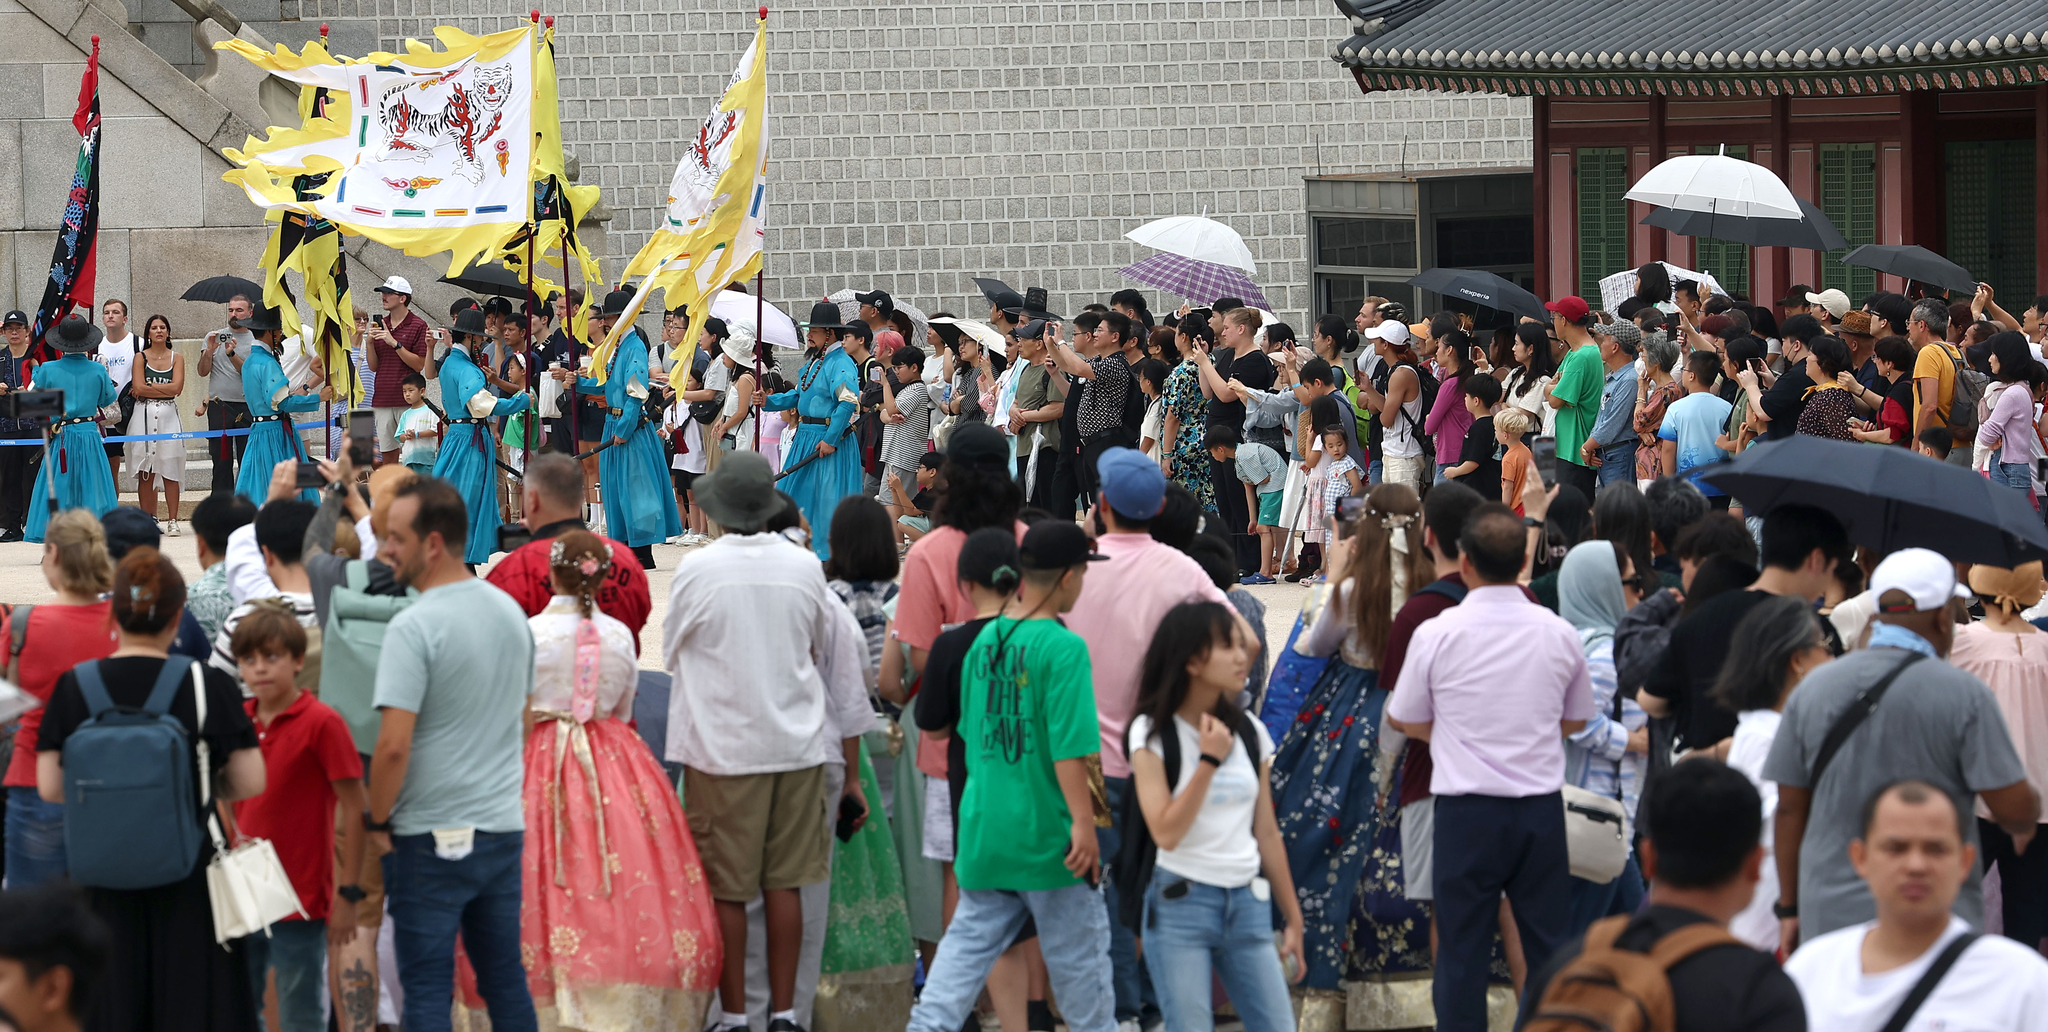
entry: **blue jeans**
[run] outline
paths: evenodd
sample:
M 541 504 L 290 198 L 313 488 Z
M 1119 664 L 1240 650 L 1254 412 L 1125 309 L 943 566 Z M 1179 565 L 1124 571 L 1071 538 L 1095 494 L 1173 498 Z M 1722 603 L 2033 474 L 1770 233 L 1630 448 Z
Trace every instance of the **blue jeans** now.
M 26 888 L 65 878 L 69 871 L 64 839 L 63 804 L 43 802 L 36 788 L 15 786 L 7 788 L 7 807 L 4 832 L 6 887 L 10 889 Z
M 1597 468 L 1597 484 L 1601 486 L 1616 482 L 1635 482 L 1635 455 L 1638 442 L 1630 441 L 1600 449 L 1599 455 L 1602 464 Z
M 1988 466 L 1989 479 L 1995 483 L 2024 492 L 2030 490 L 2031 484 L 2030 470 L 2027 463 L 2010 463 L 1993 460 Z
M 1140 1017 L 1146 1000 L 1135 935 L 1117 919 L 1119 896 L 1113 884 L 1105 879 L 1102 892 L 1110 938 L 1110 950 L 1116 1014 L 1119 1021 Z M 1113 823 L 1109 828 L 1096 828 L 1101 857 L 1114 858 L 1120 847 L 1122 829 L 1115 822 L 1121 819 L 1124 795 L 1131 790 L 1131 778 L 1105 777 L 1106 796 Z
M 1028 915 L 1034 917 L 1052 988 L 1071 1032 L 1114 1032 L 1117 1025 L 1109 966 L 1109 917 L 1098 890 L 1079 884 L 1053 891 L 961 890 L 954 915 L 908 1025 L 909 1032 L 956 1032 L 967 1018 L 995 961 L 1011 944 Z M 407 989 L 408 1008 L 413 998 Z
M 288 920 L 271 926 L 269 936 L 257 932 L 243 940 L 258 1014 L 262 1014 L 268 970 L 275 969 L 280 1032 L 321 1032 L 327 1026 L 321 997 L 326 974 L 326 922 L 322 920 Z
M 1384 465 L 1382 460 L 1375 458 L 1368 465 L 1367 483 L 1371 486 L 1376 486 L 1383 482 L 1384 476 Z
M 473 852 L 456 861 L 437 857 L 432 834 L 392 836 L 393 851 L 382 859 L 397 964 L 404 993 L 403 1027 L 409 1032 L 449 1032 L 454 988 L 454 948 L 458 930 L 494 1029 L 503 1032 L 536 1032 L 537 1022 L 520 951 L 521 867 L 524 833 L 475 833 Z
M 1272 903 L 1255 899 L 1249 886 L 1228 889 L 1186 880 L 1159 869 L 1155 873 L 1146 897 L 1145 956 L 1165 1020 L 1165 1032 L 1209 1032 L 1213 1029 L 1212 968 L 1219 977 L 1247 1032 L 1288 1032 L 1295 1027 L 1289 991 L 1273 939 Z M 1178 885 L 1188 890 L 1177 898 L 1167 898 L 1164 893 Z

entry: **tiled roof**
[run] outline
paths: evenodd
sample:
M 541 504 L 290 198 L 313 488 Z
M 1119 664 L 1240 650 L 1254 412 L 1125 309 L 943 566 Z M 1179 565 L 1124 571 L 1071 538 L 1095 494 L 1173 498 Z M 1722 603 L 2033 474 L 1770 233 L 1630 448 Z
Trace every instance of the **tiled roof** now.
M 1364 4 L 1333 0 L 1353 29 L 1332 57 L 1356 72 L 1367 89 L 1429 84 L 1436 89 L 1496 90 L 1553 93 L 1621 90 L 1659 92 L 1685 79 L 1721 79 L 1719 93 L 1785 89 L 1809 92 L 1817 79 L 1823 92 L 1876 92 L 2048 81 L 2048 1 L 1960 0 L 1942 5 L 1891 0 L 1711 0 L 1705 6 L 1669 3 L 1623 7 L 1601 0 L 1386 0 Z

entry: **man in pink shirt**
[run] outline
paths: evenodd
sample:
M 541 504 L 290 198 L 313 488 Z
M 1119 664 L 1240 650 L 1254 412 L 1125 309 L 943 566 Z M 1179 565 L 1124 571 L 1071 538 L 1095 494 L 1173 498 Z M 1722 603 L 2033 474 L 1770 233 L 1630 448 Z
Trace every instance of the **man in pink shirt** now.
M 1459 535 L 1460 573 L 1470 590 L 1462 603 L 1417 627 L 1386 711 L 1392 726 L 1430 745 L 1436 812 L 1433 846 L 1435 911 L 1439 941 L 1432 993 L 1439 1030 L 1473 1032 L 1486 1029 L 1487 964 L 1502 892 L 1512 905 L 1529 970 L 1541 969 L 1568 931 L 1570 885 L 1561 791 L 1565 766 L 1563 736 L 1578 731 L 1593 714 L 1591 684 L 1578 633 L 1569 623 L 1529 599 L 1517 585 L 1527 539 L 1523 522 L 1497 502 L 1476 509 Z
M 1109 560 L 1095 565 L 1065 623 L 1088 643 L 1102 744 L 1101 757 L 1112 820 L 1121 815 L 1123 794 L 1130 788 L 1131 770 L 1124 751 L 1124 733 L 1136 707 L 1143 658 L 1165 612 L 1188 601 L 1227 601 L 1194 558 L 1149 536 L 1149 523 L 1163 508 L 1167 480 L 1158 464 L 1132 448 L 1106 448 L 1095 465 L 1102 502 L 1098 509 L 1102 532 L 1094 547 Z M 1111 916 L 1111 950 L 1118 1021 L 1140 1017 L 1139 967 L 1132 933 L 1115 919 L 1117 900 L 1114 887 L 1106 884 L 1103 895 Z M 1122 828 L 1097 828 L 1102 856 L 1116 856 Z

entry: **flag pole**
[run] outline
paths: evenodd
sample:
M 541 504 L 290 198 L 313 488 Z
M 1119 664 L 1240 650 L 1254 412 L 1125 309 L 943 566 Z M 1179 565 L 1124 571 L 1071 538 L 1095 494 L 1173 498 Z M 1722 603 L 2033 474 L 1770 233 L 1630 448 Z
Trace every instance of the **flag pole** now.
M 756 393 L 765 393 L 765 384 L 761 358 L 765 337 L 765 235 L 764 231 L 756 281 L 755 294 L 757 301 L 754 365 Z M 753 451 L 760 453 L 762 406 L 755 406 L 750 398 L 748 403 L 753 410 Z M 764 102 L 761 116 L 764 127 L 766 119 L 765 87 L 768 53 L 764 29 L 762 44 L 757 59 L 761 61 L 764 84 Z M 768 14 L 767 5 L 761 5 L 758 10 L 759 19 L 765 22 Z M 760 159 L 765 162 L 764 153 Z
M 525 275 L 527 290 L 527 308 L 519 315 L 522 320 L 522 336 L 526 341 L 526 375 L 529 410 L 524 420 L 525 432 L 522 437 L 529 459 L 536 448 L 536 437 L 540 415 L 538 409 L 538 362 L 535 342 L 531 340 L 532 316 L 537 309 L 537 291 L 534 283 L 535 271 L 535 237 L 538 231 L 538 213 L 531 213 L 526 242 Z M 537 23 L 540 18 L 540 10 L 530 10 L 530 22 Z M 546 45 L 536 26 L 535 46 Z M 546 22 L 550 31 L 554 21 L 551 15 Z M 564 285 L 566 286 L 566 258 L 565 254 L 564 271 Z

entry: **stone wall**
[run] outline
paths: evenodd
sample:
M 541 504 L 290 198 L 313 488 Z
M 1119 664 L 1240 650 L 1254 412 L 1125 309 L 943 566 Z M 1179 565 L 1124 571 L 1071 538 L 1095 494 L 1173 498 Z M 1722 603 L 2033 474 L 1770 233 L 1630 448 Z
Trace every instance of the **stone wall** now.
M 1121 239 L 1148 218 L 1208 212 L 1241 230 L 1261 265 L 1258 279 L 1284 317 L 1299 319 L 1310 300 L 1303 176 L 1429 168 L 1527 165 L 1530 147 L 1526 99 L 1397 93 L 1365 97 L 1327 55 L 1345 27 L 1328 0 L 1177 0 L 1170 2 L 887 3 L 870 1 L 770 14 L 772 131 L 769 297 L 790 307 L 840 287 L 878 285 L 926 309 L 973 309 L 971 276 L 996 274 L 1016 286 L 1045 285 L 1064 314 L 1125 284 L 1115 270 L 1152 252 Z M 567 0 L 546 12 L 558 17 L 565 138 L 613 209 L 605 267 L 615 273 L 649 235 L 683 144 L 725 83 L 752 30 L 752 4 L 680 0 Z M 389 50 L 446 22 L 476 33 L 514 27 L 531 5 L 502 0 L 230 0 L 227 6 L 272 40 L 297 43 L 330 22 L 337 51 L 358 53 L 368 39 Z M 168 0 L 137 0 L 143 12 L 178 11 Z M 152 47 L 167 32 L 148 23 Z

